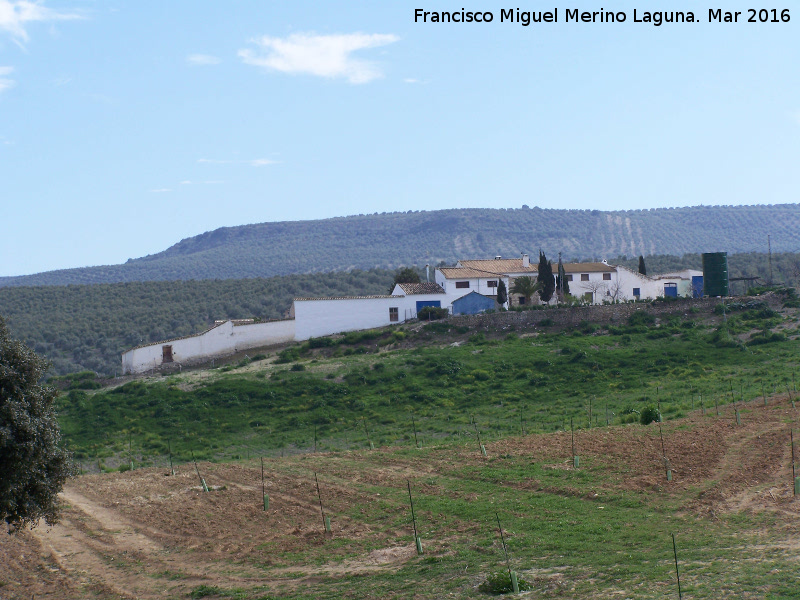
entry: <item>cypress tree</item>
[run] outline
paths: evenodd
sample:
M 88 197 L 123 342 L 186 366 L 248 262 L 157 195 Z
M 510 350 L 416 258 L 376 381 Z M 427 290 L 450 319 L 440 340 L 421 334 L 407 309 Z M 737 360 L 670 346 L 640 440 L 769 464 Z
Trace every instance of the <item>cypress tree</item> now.
M 539 255 L 539 260 L 537 280 L 541 285 L 539 292 L 542 302 L 547 303 L 552 297 L 555 291 L 555 279 L 552 268 L 552 263 L 548 261 L 544 252 L 540 250 Z
M 558 274 L 556 280 L 557 289 L 558 289 L 561 295 L 561 299 L 566 298 L 570 294 L 569 283 L 567 279 L 564 267 L 559 253 Z
M 507 301 L 507 292 L 505 284 L 502 278 L 498 281 L 497 291 L 497 295 L 496 300 L 499 305 L 504 306 Z
M 639 257 L 638 272 L 643 275 L 647 275 L 646 268 L 646 267 L 643 255 L 640 255 Z

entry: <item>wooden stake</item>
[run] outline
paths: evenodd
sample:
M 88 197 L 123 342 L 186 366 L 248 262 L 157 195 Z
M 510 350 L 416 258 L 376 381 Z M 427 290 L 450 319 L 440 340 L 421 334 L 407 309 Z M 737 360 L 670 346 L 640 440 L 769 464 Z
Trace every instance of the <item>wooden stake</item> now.
M 316 485 L 316 489 L 320 506 L 323 524 L 323 532 L 327 532 L 327 523 L 322 501 L 321 496 L 320 489 L 316 472 L 314 472 L 315 481 Z
M 496 516 L 498 527 L 500 533 L 502 545 L 507 565 L 509 576 L 512 583 L 514 593 L 519 593 L 518 585 L 514 587 L 515 578 L 512 574 L 509 558 L 503 532 L 498 513 L 496 511 Z
M 369 435 L 368 428 L 367 429 L 365 418 L 362 417 L 362 421 L 365 432 L 370 448 L 370 449 L 374 449 L 374 446 L 371 440 Z
M 681 588 L 679 570 L 678 563 L 676 542 L 674 532 L 672 536 L 674 555 L 677 579 L 679 595 L 679 600 L 682 600 L 682 592 Z
M 794 495 L 797 495 L 797 486 L 796 482 L 797 480 L 796 476 L 795 463 L 795 454 L 793 436 L 793 428 L 790 431 L 791 448 L 792 470 L 792 482 L 794 491 Z
M 665 452 L 665 447 L 663 437 L 663 433 L 661 423 L 658 423 L 661 442 L 663 463 L 664 461 L 665 474 L 668 481 L 671 481 L 672 477 L 671 474 L 671 470 L 669 466 L 669 462 Z
M 262 498 L 264 505 L 264 509 L 266 512 L 267 508 L 266 496 L 265 485 L 264 464 L 264 460 L 261 456 L 261 471 L 262 493 Z
M 766 407 L 767 404 L 767 400 L 766 398 L 764 385 L 763 378 L 761 382 L 762 392 L 763 402 Z
M 407 480 L 408 491 L 411 510 L 412 516 L 412 520 L 414 536 L 415 543 L 418 554 L 420 555 L 423 553 L 421 543 L 416 524 L 415 513 L 410 485 L 410 481 Z
M 208 492 L 209 490 L 207 486 L 205 481 L 200 474 L 198 466 L 192 450 L 191 453 L 192 458 L 196 471 L 204 492 Z
M 168 438 L 168 449 L 169 457 L 170 471 L 172 476 L 176 475 L 175 474 L 172 458 L 171 449 L 171 442 Z
M 473 423 L 477 436 L 477 437 L 479 444 L 479 448 L 483 456 L 486 456 L 486 451 L 481 439 L 480 433 L 478 429 L 476 419 L 475 421 L 473 417 Z
M 314 429 L 314 453 L 318 452 L 317 451 L 317 427 L 315 424 Z
M 413 425 L 415 444 L 418 449 L 419 448 L 419 444 L 417 436 L 417 432 L 413 413 L 411 414 L 412 422 L 412 427 Z

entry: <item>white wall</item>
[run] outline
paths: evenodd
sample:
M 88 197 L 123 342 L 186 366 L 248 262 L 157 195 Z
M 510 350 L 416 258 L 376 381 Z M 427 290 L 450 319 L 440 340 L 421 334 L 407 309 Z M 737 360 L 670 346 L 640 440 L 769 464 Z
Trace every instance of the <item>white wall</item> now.
M 443 309 L 447 307 L 446 294 L 420 294 L 407 296 L 402 295 L 364 298 L 294 299 L 294 310 L 296 327 L 295 338 L 298 341 L 344 332 L 369 329 L 400 323 L 416 317 L 416 301 L 439 301 Z M 389 307 L 398 308 L 398 321 L 391 321 Z
M 295 321 L 291 319 L 261 323 L 234 325 L 230 320 L 201 334 L 132 349 L 122 355 L 123 374 L 134 373 L 142 373 L 158 367 L 162 364 L 163 346 L 172 345 L 173 363 L 187 365 L 196 362 L 229 355 L 243 350 L 293 341 L 295 337 Z
M 499 282 L 502 278 L 505 282 L 508 288 L 508 278 L 501 276 L 488 276 L 485 278 L 470 278 L 466 277 L 457 279 L 448 279 L 437 269 L 435 272 L 435 281 L 445 290 L 444 299 L 442 301 L 442 306 L 452 310 L 452 302 L 474 291 L 486 296 L 494 297 L 497 293 L 497 287 L 489 287 L 488 282 L 493 281 Z M 470 288 L 456 288 L 456 281 L 469 281 Z

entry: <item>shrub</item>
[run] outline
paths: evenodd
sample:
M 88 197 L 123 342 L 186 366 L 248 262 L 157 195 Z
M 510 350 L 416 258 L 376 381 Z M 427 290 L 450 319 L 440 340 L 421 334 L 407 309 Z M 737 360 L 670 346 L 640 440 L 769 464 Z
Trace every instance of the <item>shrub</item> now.
M 300 363 L 293 364 L 290 370 L 293 371 L 305 371 L 305 365 Z
M 513 589 L 511 579 L 508 571 L 503 571 L 490 574 L 484 582 L 477 588 L 484 593 L 496 595 L 512 593 Z M 518 583 L 520 591 L 527 591 L 532 589 L 532 585 L 518 576 Z
M 548 327 L 554 325 L 554 320 L 551 318 L 546 318 L 539 321 L 538 325 L 542 327 Z
M 450 315 L 448 309 L 432 306 L 425 306 L 420 309 L 417 314 L 417 318 L 421 321 L 432 320 L 437 320 L 445 318 Z
M 653 422 L 662 422 L 661 416 L 657 408 L 649 406 L 642 409 L 640 413 L 640 423 L 643 425 L 647 425 Z
M 634 326 L 647 326 L 655 324 L 655 316 L 645 311 L 637 311 L 629 317 L 628 321 L 629 325 Z

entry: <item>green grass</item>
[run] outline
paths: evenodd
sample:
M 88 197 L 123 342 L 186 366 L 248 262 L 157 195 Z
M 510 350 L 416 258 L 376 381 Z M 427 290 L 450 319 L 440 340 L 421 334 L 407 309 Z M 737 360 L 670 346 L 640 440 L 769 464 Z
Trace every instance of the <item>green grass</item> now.
M 199 383 L 192 375 L 173 376 L 152 382 L 137 380 L 109 390 L 72 389 L 58 400 L 63 436 L 80 461 L 114 456 L 129 463 L 129 442 L 135 465 L 163 463 L 170 443 L 175 462 L 189 460 L 192 451 L 198 459 L 224 460 L 313 450 L 315 431 L 318 452 L 368 447 L 367 435 L 377 445 L 414 446 L 413 416 L 421 446 L 475 440 L 476 425 L 484 442 L 522 432 L 547 432 L 570 427 L 583 428 L 638 420 L 642 408 L 659 406 L 665 419 L 678 418 L 702 406 L 712 413 L 715 401 L 721 405 L 761 397 L 763 385 L 769 394 L 795 388 L 799 342 L 789 336 L 757 335 L 758 345 L 743 344 L 735 336 L 744 314 L 739 312 L 718 328 L 672 316 L 657 325 L 639 319 L 588 335 L 580 332 L 543 333 L 535 337 L 506 336 L 499 340 L 472 332 L 451 331 L 447 340 L 461 339 L 461 346 L 436 345 L 440 332 L 423 331 L 417 334 L 424 346 L 373 353 L 381 337 L 367 331 L 351 338 L 357 349 L 374 348 L 367 353 L 340 354 L 341 345 L 311 342 L 291 350 L 291 365 L 268 365 L 253 371 L 219 373 Z M 749 309 L 747 329 L 766 329 L 784 320 L 770 311 Z

